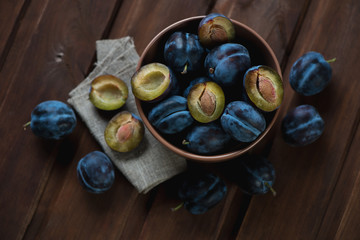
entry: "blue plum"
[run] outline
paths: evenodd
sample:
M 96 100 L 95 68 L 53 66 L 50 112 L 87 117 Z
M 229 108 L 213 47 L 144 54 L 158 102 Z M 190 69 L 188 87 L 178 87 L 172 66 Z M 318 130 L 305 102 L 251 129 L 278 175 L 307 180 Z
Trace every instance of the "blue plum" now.
M 166 64 L 176 72 L 180 72 L 185 75 L 188 72 L 193 72 L 201 68 L 203 62 L 205 51 L 203 47 L 200 43 L 197 35 L 189 33 L 183 32 L 174 32 L 167 40 L 164 47 L 164 57 Z
M 287 115 L 283 118 L 281 128 L 284 141 L 290 145 L 295 146 L 304 146 L 312 143 L 320 137 L 324 131 L 325 123 L 323 119 L 320 115 L 316 108 L 310 105 L 300 105 L 295 108 L 287 113 Z
M 251 67 L 251 62 L 249 53 L 246 47 L 240 44 L 234 43 L 226 43 L 212 49 L 207 55 L 204 63 L 205 69 L 208 73 L 209 77 L 214 81 L 220 85 L 228 87 L 234 85 L 239 82 L 241 83 L 244 75 L 247 69 Z
M 87 155 L 80 159 L 77 166 L 77 175 L 80 183 L 84 188 L 87 191 L 91 193 L 102 193 L 110 189 L 114 182 L 115 176 L 115 172 L 114 167 L 111 161 L 105 153 L 98 151 L 94 151 L 87 154 Z
M 221 118 L 221 124 L 223 129 L 230 135 L 235 139 L 241 142 L 249 142 L 253 141 L 265 130 L 266 126 L 266 121 L 263 115 L 248 103 L 241 101 L 233 101 L 227 105 Z
M 157 129 L 161 132 L 165 134 L 173 134 L 178 133 L 182 131 L 193 123 L 194 121 L 190 113 L 187 109 L 187 99 L 181 96 L 174 95 L 160 102 L 154 107 L 150 111 L 148 115 L 148 119 L 151 124 Z
M 237 160 L 239 165 L 235 168 L 233 168 L 233 172 L 236 174 L 234 179 L 244 193 L 251 195 L 265 194 L 270 191 L 276 196 L 276 191 L 272 188 L 275 181 L 275 170 L 273 164 L 269 160 L 262 156 L 254 155 L 249 155 Z
M 336 59 L 332 59 L 327 62 L 322 55 L 317 52 L 311 51 L 306 53 L 296 60 L 294 64 L 292 65 L 289 76 L 289 81 L 291 86 L 296 92 L 305 96 L 311 96 L 319 93 L 323 91 L 325 87 L 329 84 L 332 75 L 332 71 L 331 67 L 329 63 Z
M 183 179 L 178 190 L 178 194 L 179 198 L 183 201 L 185 208 L 191 213 L 196 215 L 203 214 L 218 204 L 226 195 L 227 191 L 227 187 L 224 181 L 218 176 L 212 173 L 199 171 L 197 172 L 191 172 L 186 175 Z
M 36 106 L 33 110 L 31 114 L 31 118 L 30 125 L 32 132 L 36 135 L 47 139 L 58 140 L 72 133 L 76 125 L 77 121 L 76 116 L 74 112 L 70 106 L 60 101 L 54 100 L 49 100 L 41 103 Z M 28 124 L 23 125 L 27 126 Z
M 200 22 L 198 28 L 198 33 L 199 39 L 202 45 L 210 49 L 214 47 L 225 43 L 232 42 L 235 38 L 235 29 L 233 24 L 230 19 L 223 15 L 218 13 L 210 13 L 203 18 Z
M 231 137 L 226 133 L 224 131 L 219 124 L 212 122 L 212 123 L 197 125 L 190 129 L 187 135 L 187 139 L 183 142 L 187 147 L 190 151 L 199 154 L 203 154 L 207 155 L 215 153 L 224 149 L 230 141 Z

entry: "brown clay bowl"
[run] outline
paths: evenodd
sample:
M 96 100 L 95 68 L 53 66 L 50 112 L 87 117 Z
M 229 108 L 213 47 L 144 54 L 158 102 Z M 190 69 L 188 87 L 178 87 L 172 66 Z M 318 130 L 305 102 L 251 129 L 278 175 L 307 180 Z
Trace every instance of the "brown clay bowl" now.
M 200 155 L 192 153 L 186 150 L 186 146 L 182 146 L 183 135 L 179 134 L 174 134 L 177 136 L 164 136 L 155 129 L 150 123 L 147 118 L 147 114 L 151 107 L 150 105 L 136 98 L 136 104 L 139 114 L 147 128 L 156 139 L 161 142 L 164 146 L 177 154 L 182 156 L 187 159 L 192 160 L 206 162 L 217 162 L 229 160 L 239 156 L 253 149 L 263 140 L 273 126 L 279 114 L 279 109 L 272 112 L 267 118 L 267 127 L 263 133 L 254 141 L 250 143 L 237 143 L 220 153 L 213 155 Z M 260 64 L 269 66 L 276 70 L 281 77 L 281 69 L 277 59 L 273 51 L 263 38 L 253 30 L 247 26 L 237 21 L 233 20 L 232 21 L 235 26 L 237 42 L 245 46 L 248 50 L 250 54 L 252 65 L 260 65 Z M 137 67 L 137 71 L 142 66 L 154 62 L 160 62 L 164 63 L 163 56 L 163 47 L 168 37 L 175 31 L 183 31 L 197 34 L 197 29 L 201 19 L 206 16 L 196 16 L 181 20 L 169 26 L 156 35 L 150 42 L 144 50 L 140 57 Z

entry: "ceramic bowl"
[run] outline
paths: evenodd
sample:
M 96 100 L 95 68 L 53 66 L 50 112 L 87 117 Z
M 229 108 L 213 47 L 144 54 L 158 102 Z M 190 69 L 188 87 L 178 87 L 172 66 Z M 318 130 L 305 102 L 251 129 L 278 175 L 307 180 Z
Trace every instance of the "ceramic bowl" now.
M 219 162 L 229 160 L 237 157 L 253 149 L 260 144 L 273 126 L 279 114 L 279 108 L 267 115 L 267 127 L 263 133 L 254 141 L 250 143 L 240 143 L 232 144 L 228 149 L 213 155 L 201 155 L 189 152 L 182 143 L 183 138 L 182 134 L 175 134 L 175 136 L 166 136 L 158 132 L 150 123 L 147 118 L 147 114 L 152 105 L 136 98 L 136 104 L 139 114 L 147 128 L 155 138 L 167 148 L 186 159 L 205 162 Z M 237 21 L 231 19 L 235 27 L 236 33 L 236 41 L 246 47 L 250 54 L 252 66 L 259 65 L 266 65 L 275 69 L 281 77 L 281 69 L 277 59 L 272 49 L 260 35 L 247 26 Z M 183 31 L 197 34 L 198 25 L 204 16 L 196 16 L 181 20 L 167 27 L 155 36 L 146 47 L 141 55 L 137 66 L 137 70 L 142 66 L 154 62 L 160 62 L 164 63 L 163 54 L 164 45 L 168 37 L 175 31 Z

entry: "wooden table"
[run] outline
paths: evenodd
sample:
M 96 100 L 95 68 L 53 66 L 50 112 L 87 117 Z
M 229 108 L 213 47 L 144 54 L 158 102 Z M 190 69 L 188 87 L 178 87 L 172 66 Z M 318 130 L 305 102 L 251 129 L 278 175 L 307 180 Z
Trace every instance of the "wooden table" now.
M 0 239 L 224 239 L 286 239 L 360 239 L 360 127 L 360 81 L 357 75 L 360 68 L 360 2 L 356 0 L 273 0 L 251 1 L 218 0 L 212 1 L 161 0 L 155 1 L 121 0 L 64 0 L 60 1 L 40 0 L 1 0 L 0 5 L 0 135 L 2 139 L 0 150 Z M 148 42 L 163 28 L 183 18 L 219 12 L 248 25 L 260 34 L 273 49 L 281 65 L 286 86 L 286 100 L 281 108 L 280 120 L 290 108 L 303 104 L 310 104 L 316 107 L 326 122 L 325 131 L 319 140 L 309 146 L 298 148 L 291 147 L 284 143 L 278 123 L 274 129 L 275 134 L 266 153 L 276 170 L 277 178 L 274 186 L 278 193 L 275 198 L 270 194 L 250 197 L 242 193 L 235 183 L 227 181 L 228 193 L 221 203 L 203 215 L 192 215 L 183 209 L 174 213 L 169 210 L 179 203 L 172 193 L 172 180 L 167 181 L 146 194 L 139 194 L 120 172 L 116 171 L 116 182 L 110 191 L 100 195 L 92 195 L 82 189 L 76 177 L 76 166 L 79 159 L 91 151 L 101 149 L 81 120 L 72 134 L 64 140 L 55 142 L 38 138 L 29 131 L 24 131 L 22 125 L 29 120 L 32 109 L 42 101 L 52 99 L 66 101 L 69 91 L 82 81 L 95 66 L 95 41 L 101 39 L 112 39 L 130 36 L 134 38 L 137 51 L 140 55 Z M 291 65 L 300 55 L 311 50 L 318 51 L 328 59 L 336 57 L 337 61 L 332 63 L 333 75 L 330 85 L 320 94 L 310 97 L 303 97 L 295 93 L 287 83 Z M 189 162 L 190 167 L 197 164 Z

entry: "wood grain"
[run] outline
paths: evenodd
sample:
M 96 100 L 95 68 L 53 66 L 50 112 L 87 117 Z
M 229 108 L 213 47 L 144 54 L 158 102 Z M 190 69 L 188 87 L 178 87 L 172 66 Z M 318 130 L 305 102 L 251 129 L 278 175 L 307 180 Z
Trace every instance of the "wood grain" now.
M 110 0 L 105 4 L 101 1 L 93 1 L 91 5 L 86 1 L 58 1 L 32 1 L 28 7 L 3 67 L 0 77 L 4 81 L 0 81 L 1 97 L 0 113 L 4 117 L 0 119 L 1 135 L 9 137 L 1 144 L 0 179 L 4 184 L 0 184 L 1 206 L 0 211 L 1 219 L 0 235 L 5 239 L 17 239 L 22 237 L 35 212 L 38 207 L 38 203 L 53 167 L 54 162 L 61 152 L 68 150 L 60 148 L 64 143 L 41 140 L 33 135 L 30 130 L 24 131 L 22 125 L 30 120 L 31 110 L 39 103 L 45 100 L 54 99 L 65 101 L 68 92 L 80 82 L 91 63 L 95 47 L 94 41 L 101 37 L 114 7 L 116 2 Z M 63 141 L 76 142 L 72 137 Z M 98 21 L 99 17 L 102 21 Z
M 288 87 L 286 92 L 287 100 L 291 102 L 289 109 L 300 104 L 311 104 L 315 106 L 323 117 L 326 123 L 324 134 L 318 141 L 311 145 L 301 148 L 293 148 L 286 145 L 282 139 L 279 130 L 269 157 L 277 169 L 278 180 L 275 186 L 279 195 L 275 198 L 254 198 L 251 202 L 237 239 L 315 239 L 323 221 L 334 191 L 337 187 L 337 181 L 343 169 L 344 162 L 348 161 L 347 156 L 348 149 L 353 143 L 353 131 L 359 123 L 359 110 L 360 96 L 354 92 L 359 92 L 359 82 L 352 82 L 350 86 L 348 80 L 352 76 L 351 69 L 359 64 L 359 60 L 350 53 L 358 52 L 358 45 L 359 29 L 353 20 L 359 13 L 359 3 L 354 1 L 347 1 L 340 3 L 333 1 L 316 1 L 311 3 L 304 23 L 295 44 L 294 50 L 290 57 L 285 74 L 287 77 L 292 62 L 307 51 L 312 50 L 322 53 L 328 59 L 336 56 L 338 61 L 332 65 L 333 71 L 332 81 L 325 91 L 318 95 L 311 97 L 302 97 L 295 93 Z M 334 227 L 333 223 L 326 221 L 329 227 Z M 321 239 L 332 239 L 334 235 L 326 237 Z M 261 228 L 263 231 L 252 231 L 256 228 Z M 326 225 L 321 226 L 326 229 Z

